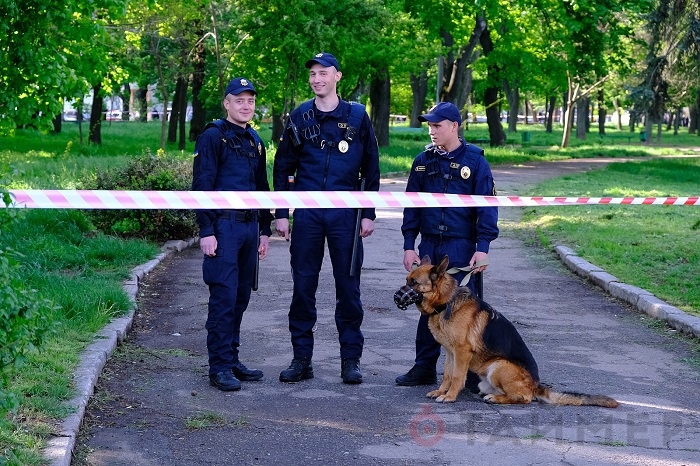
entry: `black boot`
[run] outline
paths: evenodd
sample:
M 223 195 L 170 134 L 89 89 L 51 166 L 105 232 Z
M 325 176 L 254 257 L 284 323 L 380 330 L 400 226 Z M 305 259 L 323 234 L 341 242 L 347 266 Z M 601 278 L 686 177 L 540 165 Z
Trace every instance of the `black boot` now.
M 437 383 L 436 369 L 431 369 L 421 365 L 415 365 L 405 374 L 397 377 L 395 381 L 397 385 L 404 386 L 432 385 Z
M 241 384 L 239 380 L 230 372 L 221 372 L 209 375 L 210 385 L 211 385 L 223 391 L 233 391 L 240 390 Z
M 349 358 L 347 359 L 342 359 L 341 366 L 341 375 L 343 383 L 350 384 L 358 384 L 362 383 L 362 375 L 359 364 L 359 359 Z
M 302 380 L 314 378 L 313 370 L 310 359 L 300 359 L 294 358 L 288 368 L 280 373 L 279 380 L 283 382 L 298 382 Z
M 263 372 L 260 370 L 252 369 L 248 369 L 244 364 L 239 361 L 235 361 L 232 366 L 232 372 L 235 377 L 241 381 L 255 381 L 260 380 L 263 376 Z

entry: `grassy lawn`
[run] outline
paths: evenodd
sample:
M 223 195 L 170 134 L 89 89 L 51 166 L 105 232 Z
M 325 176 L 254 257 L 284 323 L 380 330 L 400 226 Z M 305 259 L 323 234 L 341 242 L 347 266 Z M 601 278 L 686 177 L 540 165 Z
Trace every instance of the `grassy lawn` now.
M 161 245 L 139 240 L 126 240 L 98 233 L 81 210 L 31 210 L 18 212 L 18 222 L 0 232 L 0 250 L 12 249 L 21 265 L 22 280 L 56 305 L 48 317 L 56 323 L 56 330 L 45 346 L 30 356 L 10 386 L 20 400 L 20 409 L 0 422 L 0 464 L 40 465 L 43 440 L 56 431 L 55 425 L 68 413 L 62 402 L 71 398 L 71 379 L 81 351 L 108 320 L 127 311 L 130 304 L 120 285 L 131 268 L 152 258 Z M 687 311 L 699 312 L 700 300 L 697 278 L 700 274 L 700 260 L 696 246 L 700 222 L 699 209 L 692 207 L 636 206 L 581 206 L 528 209 L 519 228 L 536 233 L 545 247 L 558 242 L 572 247 L 582 256 L 626 282 L 642 287 Z M 586 141 L 573 140 L 570 149 L 557 149 L 562 131 L 547 134 L 540 125 L 519 126 L 519 131 L 529 131 L 531 145 L 520 148 L 520 134 L 508 134 L 513 143 L 503 148 L 486 150 L 491 165 L 588 157 L 639 157 L 640 163 L 612 165 L 606 170 L 554 180 L 533 189 L 537 195 L 648 196 L 699 195 L 700 166 L 697 159 L 659 159 L 652 156 L 690 154 L 700 143 L 697 135 L 665 135 L 661 144 L 643 146 L 634 132 L 609 130 L 605 138 L 590 134 Z M 111 122 L 102 127 L 102 146 L 81 145 L 77 124 L 65 123 L 61 135 L 45 135 L 33 130 L 19 130 L 10 137 L 0 137 L 0 186 L 9 189 L 76 189 L 90 184 L 98 172 L 124 166 L 130 158 L 147 152 L 155 154 L 159 149 L 160 123 Z M 416 154 L 429 142 L 426 130 L 396 126 L 391 129 L 391 146 L 380 150 L 380 167 L 382 174 L 407 173 Z M 478 141 L 488 137 L 486 124 L 471 124 L 465 138 Z M 168 144 L 165 157 L 190 158 L 195 144 L 189 141 L 184 152 Z M 268 144 L 268 171 L 271 177 L 274 147 Z M 262 127 L 259 132 L 264 141 L 270 141 L 270 128 Z
M 563 244 L 575 250 L 579 256 L 611 273 L 623 282 L 640 287 L 687 312 L 700 317 L 700 251 L 698 247 L 700 234 L 700 208 L 696 206 L 620 206 L 601 205 L 595 206 L 538 207 L 526 209 L 519 227 L 535 233 L 544 246 Z M 563 177 L 547 181 L 533 188 L 532 194 L 548 196 L 580 196 L 641 197 L 700 196 L 700 158 L 657 158 L 648 161 L 612 164 L 603 170 Z

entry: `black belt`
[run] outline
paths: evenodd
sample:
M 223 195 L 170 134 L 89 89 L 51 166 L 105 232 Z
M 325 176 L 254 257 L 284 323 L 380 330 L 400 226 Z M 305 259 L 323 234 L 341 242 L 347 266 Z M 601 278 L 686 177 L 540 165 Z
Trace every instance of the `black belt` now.
M 253 210 L 229 210 L 220 212 L 217 214 L 217 218 L 232 219 L 239 222 L 246 222 L 257 221 L 257 211 Z
M 469 239 L 464 237 L 454 235 L 450 235 L 444 234 L 445 235 L 437 234 L 421 234 L 422 239 L 430 243 L 435 244 L 440 244 L 451 240 L 460 239 Z

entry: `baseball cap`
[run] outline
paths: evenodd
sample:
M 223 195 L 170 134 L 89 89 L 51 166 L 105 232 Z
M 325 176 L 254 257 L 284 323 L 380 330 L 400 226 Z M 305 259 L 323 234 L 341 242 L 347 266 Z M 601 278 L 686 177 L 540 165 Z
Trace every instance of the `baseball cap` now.
M 325 67 L 329 67 L 332 66 L 336 68 L 336 70 L 340 71 L 340 68 L 338 62 L 334 56 L 329 53 L 322 52 L 315 55 L 312 59 L 308 60 L 305 64 L 306 68 L 310 68 L 314 63 L 318 63 Z
M 460 113 L 458 109 L 454 104 L 447 102 L 441 102 L 430 109 L 428 113 L 418 117 L 419 121 L 423 122 L 425 121 L 435 123 L 445 120 L 456 122 L 461 125 L 462 121 Z
M 225 92 L 224 97 L 228 95 L 228 94 L 237 95 L 243 92 L 248 91 L 252 92 L 254 95 L 258 95 L 252 83 L 248 80 L 242 77 L 238 77 L 231 80 L 228 85 Z

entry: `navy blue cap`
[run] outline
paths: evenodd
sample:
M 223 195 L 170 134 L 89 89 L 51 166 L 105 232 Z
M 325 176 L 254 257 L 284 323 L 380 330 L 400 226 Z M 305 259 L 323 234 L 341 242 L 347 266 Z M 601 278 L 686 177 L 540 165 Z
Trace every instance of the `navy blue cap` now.
M 318 63 L 325 67 L 329 67 L 332 66 L 336 68 L 336 70 L 340 71 L 340 68 L 338 62 L 334 56 L 329 53 L 322 52 L 315 55 L 312 59 L 308 60 L 305 64 L 306 68 L 310 68 L 314 63 Z
M 440 102 L 429 110 L 427 114 L 419 116 L 418 120 L 422 122 L 426 121 L 428 122 L 437 123 L 446 120 L 457 122 L 460 126 L 462 122 L 461 115 L 458 109 L 454 104 L 447 102 Z
M 242 77 L 238 77 L 231 80 L 228 85 L 225 92 L 224 97 L 228 95 L 228 94 L 237 95 L 243 92 L 248 91 L 252 92 L 254 95 L 258 95 L 252 83 L 248 80 Z

